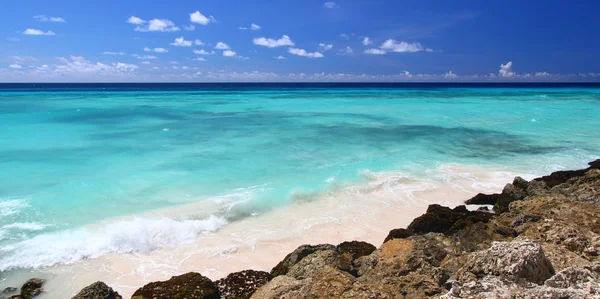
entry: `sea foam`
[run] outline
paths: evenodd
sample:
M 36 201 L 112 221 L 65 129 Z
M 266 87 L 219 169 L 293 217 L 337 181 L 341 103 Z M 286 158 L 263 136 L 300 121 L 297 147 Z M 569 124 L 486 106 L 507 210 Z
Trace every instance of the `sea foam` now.
M 200 233 L 214 232 L 227 223 L 226 219 L 216 216 L 212 216 L 203 220 L 191 220 L 179 221 L 167 218 L 157 219 L 150 219 L 138 218 L 131 220 L 114 222 L 95 228 L 90 227 L 39 235 L 33 238 L 0 248 L 0 271 L 16 268 L 36 268 L 58 264 L 70 264 L 86 258 L 95 258 L 108 253 L 120 253 L 147 252 L 162 248 L 191 243 Z M 39 228 L 32 225 L 28 228 Z

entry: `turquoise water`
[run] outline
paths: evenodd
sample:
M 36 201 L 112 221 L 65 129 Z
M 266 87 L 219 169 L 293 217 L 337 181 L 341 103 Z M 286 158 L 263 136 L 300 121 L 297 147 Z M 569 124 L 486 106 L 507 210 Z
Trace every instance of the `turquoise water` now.
M 425 176 L 427 170 L 449 163 L 496 167 L 539 174 L 558 169 L 583 167 L 585 163 L 600 156 L 600 88 L 354 88 L 350 86 L 330 88 L 291 87 L 251 87 L 233 88 L 176 89 L 86 88 L 18 90 L 0 88 L 0 269 L 45 266 L 115 251 L 124 252 L 152 250 L 170 242 L 179 242 L 205 230 L 213 230 L 231 221 L 326 192 L 331 184 L 361 183 L 361 171 L 396 171 Z M 134 227 L 108 226 L 112 233 L 97 237 L 81 228 L 124 216 L 203 202 L 215 203 L 190 211 L 184 216 L 152 221 L 138 219 Z M 186 234 L 167 240 L 156 237 L 156 230 L 166 235 L 164 225 Z M 41 241 L 48 247 L 32 251 L 27 249 Z

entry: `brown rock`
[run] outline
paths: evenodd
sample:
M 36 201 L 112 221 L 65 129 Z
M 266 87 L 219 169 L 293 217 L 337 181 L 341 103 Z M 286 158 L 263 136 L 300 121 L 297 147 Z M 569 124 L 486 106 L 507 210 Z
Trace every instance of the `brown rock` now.
M 303 287 L 305 287 L 308 281 L 308 280 L 301 281 L 291 277 L 285 275 L 281 275 L 274 278 L 266 284 L 260 288 L 253 294 L 251 298 L 254 299 L 273 298 L 286 299 L 301 298 L 300 293 Z
M 122 299 L 118 292 L 115 291 L 110 287 L 103 282 L 99 281 L 84 288 L 76 295 L 71 299 Z
M 23 285 L 22 284 L 20 296 L 25 299 L 27 299 L 35 297 L 41 294 L 43 291 L 42 287 L 45 282 L 45 280 L 37 278 L 33 278 L 29 280 Z
M 493 215 L 483 212 L 468 212 L 464 206 L 459 206 L 454 209 L 452 209 L 435 204 L 428 206 L 426 214 L 422 215 L 411 222 L 407 229 L 412 233 L 417 234 L 423 234 L 431 232 L 451 234 L 467 226 L 480 222 L 487 222 Z
M 209 279 L 198 273 L 190 272 L 179 276 L 175 276 L 166 281 L 154 282 L 148 284 L 139 289 L 133 294 L 132 299 L 152 299 L 156 298 L 183 299 L 220 299 L 218 287 Z
M 317 271 L 302 291 L 302 298 L 340 298 L 347 291 L 351 289 L 355 279 L 352 275 L 331 267 L 326 266 Z
M 305 257 L 317 251 L 324 250 L 335 250 L 335 246 L 328 244 L 322 244 L 320 245 L 303 245 L 299 247 L 291 253 L 287 255 L 284 259 L 273 268 L 270 273 L 274 277 L 287 274 L 289 270 L 289 268 L 300 261 Z
M 241 299 L 250 298 L 255 291 L 267 283 L 273 278 L 270 273 L 262 271 L 246 270 L 239 272 L 231 273 L 226 277 L 216 281 L 215 283 L 218 287 L 220 292 L 221 298 Z
M 402 228 L 398 229 L 394 229 L 389 232 L 387 237 L 385 238 L 384 243 L 390 240 L 397 239 L 402 238 L 400 239 L 404 239 L 410 237 L 412 234 L 409 230 Z
M 365 256 L 370 254 L 378 248 L 366 242 L 358 241 L 352 241 L 350 242 L 345 242 L 341 243 L 336 247 L 339 253 L 342 254 L 349 253 L 352 261 L 360 257 Z

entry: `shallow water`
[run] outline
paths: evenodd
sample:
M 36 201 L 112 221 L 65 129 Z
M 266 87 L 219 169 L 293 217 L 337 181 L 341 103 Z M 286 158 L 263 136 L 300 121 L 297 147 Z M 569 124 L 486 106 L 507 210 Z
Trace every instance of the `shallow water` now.
M 414 178 L 426 178 L 441 166 L 451 163 L 508 170 L 514 173 L 543 174 L 553 170 L 582 167 L 600 155 L 600 88 L 449 88 L 442 86 L 387 88 L 342 86 L 332 87 L 229 87 L 177 88 L 84 88 L 0 89 L 0 271 L 23 268 L 36 268 L 114 253 L 147 252 L 195 242 L 199 235 L 220 229 L 238 221 L 299 202 L 310 202 L 344 188 L 367 183 L 383 173 L 401 173 Z

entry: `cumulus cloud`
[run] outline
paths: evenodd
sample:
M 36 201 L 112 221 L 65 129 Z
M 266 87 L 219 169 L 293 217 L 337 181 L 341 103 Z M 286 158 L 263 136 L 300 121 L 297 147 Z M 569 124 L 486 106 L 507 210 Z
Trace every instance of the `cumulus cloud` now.
M 180 28 L 176 26 L 173 22 L 167 19 L 153 19 L 149 21 L 148 20 L 147 25 L 142 26 L 138 26 L 133 30 L 140 32 L 171 32 L 180 31 Z M 142 24 L 146 24 L 145 20 Z
M 331 44 L 320 43 L 319 45 L 319 49 L 326 51 L 329 50 L 333 48 L 333 45 Z
M 223 52 L 223 56 L 227 57 L 231 57 L 236 56 L 236 52 L 235 52 L 231 50 L 226 50 Z
M 380 49 L 395 52 L 401 52 L 399 53 L 408 52 L 415 52 L 424 51 L 424 50 L 423 46 L 419 43 L 409 43 L 404 41 L 400 42 L 398 42 L 393 39 L 387 39 L 380 47 Z
M 180 47 L 188 47 L 192 46 L 193 42 L 192 41 L 188 41 L 183 38 L 185 37 L 178 37 L 180 38 L 176 38 L 174 42 L 170 43 L 170 45 Z
M 349 35 L 348 35 L 344 33 L 343 33 L 339 35 L 341 39 L 342 38 L 348 40 L 350 38 Z
M 150 51 L 158 53 L 167 53 L 168 51 L 168 49 L 162 48 L 156 48 L 152 49 L 146 48 L 143 50 L 146 52 L 150 52 Z
M 275 59 L 280 60 L 285 60 L 286 58 L 284 56 L 280 55 L 278 56 L 276 56 Z
M 149 61 L 143 61 L 140 63 L 148 65 L 151 64 Z
M 294 55 L 306 57 L 311 58 L 323 58 L 324 56 L 322 53 L 318 52 L 307 52 L 306 50 L 297 48 L 290 48 L 289 47 L 288 52 Z
M 106 51 L 101 54 L 106 55 L 125 55 L 125 53 L 121 52 L 116 52 Z
M 512 61 L 509 61 L 509 62 L 505 64 L 501 64 L 499 72 L 499 76 L 504 77 L 511 77 L 516 74 L 513 72 L 512 71 Z
M 21 69 L 22 67 L 21 65 L 17 64 L 10 64 L 9 67 L 15 69 Z
M 208 52 L 202 49 L 200 50 L 194 50 L 193 52 L 194 54 L 203 55 L 211 55 L 215 53 L 214 51 Z
M 52 31 L 47 31 L 45 32 L 41 30 L 35 29 L 27 29 L 22 33 L 26 35 L 43 36 L 51 36 L 56 34 Z
M 261 28 L 262 27 L 256 24 L 252 23 L 250 27 L 251 30 L 260 30 Z
M 364 46 L 368 46 L 368 45 L 372 44 L 372 42 L 369 37 L 364 37 L 362 41 L 362 43 Z
M 127 23 L 138 25 L 140 25 L 146 23 L 146 21 L 138 17 L 134 16 L 130 16 L 127 21 Z
M 183 28 L 187 31 L 194 31 L 196 29 L 195 25 L 188 25 L 190 26 L 183 25 Z
M 195 61 L 203 61 L 201 62 L 208 61 L 206 59 L 202 57 L 200 57 L 192 59 Z
M 65 21 L 63 18 L 59 17 L 47 17 L 44 15 L 37 15 L 32 17 L 38 21 L 50 22 L 54 22 L 65 23 Z
M 348 46 L 343 50 L 345 53 L 346 54 L 353 54 L 354 52 L 354 50 L 349 46 Z
M 551 75 L 547 72 L 537 72 L 536 71 L 535 76 L 540 77 L 546 77 Z
M 371 48 L 366 50 L 365 49 L 364 53 L 372 55 L 381 55 L 386 54 L 386 51 L 379 49 L 375 48 Z
M 196 39 L 194 42 L 195 45 L 204 45 L 204 43 L 200 40 Z
M 325 2 L 323 6 L 324 7 L 330 9 L 332 9 L 338 6 L 336 4 L 335 2 L 327 1 L 329 2 Z
M 451 71 L 450 71 L 443 76 L 447 79 L 453 79 L 457 78 L 457 75 L 455 74 Z
M 157 59 L 157 57 L 156 56 L 148 55 L 143 55 L 133 54 L 132 57 L 142 60 L 148 60 Z
M 190 21 L 193 23 L 201 24 L 202 25 L 206 25 L 211 22 L 213 22 L 216 20 L 211 16 L 207 17 L 198 11 L 195 12 L 191 13 L 190 14 Z
M 231 48 L 225 43 L 223 42 L 218 42 L 216 46 L 215 45 L 215 49 L 222 50 L 227 50 Z
M 283 35 L 282 37 L 276 40 L 275 39 L 262 37 L 253 39 L 253 44 L 263 46 L 267 47 L 272 48 L 283 46 L 293 46 L 295 45 L 288 35 Z

